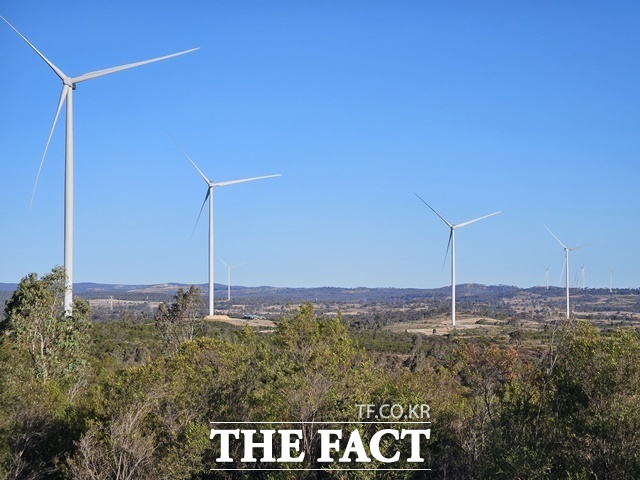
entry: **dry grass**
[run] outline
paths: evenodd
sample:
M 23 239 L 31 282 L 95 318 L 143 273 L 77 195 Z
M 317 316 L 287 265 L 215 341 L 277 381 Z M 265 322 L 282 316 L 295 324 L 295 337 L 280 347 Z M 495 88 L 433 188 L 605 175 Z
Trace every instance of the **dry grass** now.
M 427 335 L 445 335 L 453 332 L 454 328 L 451 325 L 451 317 L 448 315 L 442 315 L 419 321 L 411 322 L 402 322 L 389 325 L 384 329 L 397 332 L 419 333 Z M 464 314 L 456 314 L 456 325 L 455 330 L 476 329 L 480 328 L 489 331 L 496 331 L 504 323 L 494 318 L 468 315 Z
M 108 298 L 104 299 L 91 299 L 87 301 L 92 308 L 109 309 L 112 301 L 114 308 L 141 305 L 147 305 L 153 309 L 157 309 L 161 302 L 155 301 L 131 300 L 120 300 L 115 298 L 113 300 Z

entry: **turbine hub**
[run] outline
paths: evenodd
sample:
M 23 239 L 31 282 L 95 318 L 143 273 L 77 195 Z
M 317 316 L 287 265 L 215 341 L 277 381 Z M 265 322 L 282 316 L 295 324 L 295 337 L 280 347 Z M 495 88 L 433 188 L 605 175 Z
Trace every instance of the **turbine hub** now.
M 69 77 L 65 77 L 63 80 L 63 84 L 71 88 L 73 89 L 71 90 L 76 90 L 76 84 L 71 81 L 73 80 Z

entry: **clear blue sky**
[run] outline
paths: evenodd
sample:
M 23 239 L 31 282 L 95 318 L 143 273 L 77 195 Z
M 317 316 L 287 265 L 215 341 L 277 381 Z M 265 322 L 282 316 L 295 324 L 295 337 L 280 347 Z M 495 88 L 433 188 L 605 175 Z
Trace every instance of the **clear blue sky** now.
M 449 284 L 449 266 L 442 269 L 448 228 L 413 195 L 414 190 L 453 224 L 500 210 L 504 213 L 461 229 L 457 235 L 457 281 L 525 286 L 544 284 L 544 267 L 550 267 L 551 284 L 559 284 L 564 252 L 542 226 L 545 222 L 566 245 L 594 244 L 571 254 L 572 279 L 585 264 L 587 287 L 608 286 L 610 261 L 613 265 L 615 287 L 639 287 L 640 73 L 640 6 L 635 2 L 591 2 L 289 1 L 165 1 L 53 2 L 5 0 L 0 12 L 55 64 L 70 76 L 197 47 L 196 53 L 79 84 L 74 96 L 76 165 L 75 280 L 111 283 L 207 282 L 207 219 L 189 240 L 205 192 L 205 185 L 168 136 L 169 131 L 210 178 L 220 181 L 282 172 L 283 177 L 216 190 L 216 254 L 230 264 L 244 264 L 233 272 L 234 285 L 438 287 Z M 62 85 L 54 74 L 5 23 L 0 24 L 0 206 L 0 282 L 15 282 L 31 271 L 44 273 L 63 261 L 63 201 L 64 117 L 59 120 L 41 177 L 33 208 L 29 210 L 30 195 Z M 216 281 L 226 281 L 224 264 L 216 260 Z

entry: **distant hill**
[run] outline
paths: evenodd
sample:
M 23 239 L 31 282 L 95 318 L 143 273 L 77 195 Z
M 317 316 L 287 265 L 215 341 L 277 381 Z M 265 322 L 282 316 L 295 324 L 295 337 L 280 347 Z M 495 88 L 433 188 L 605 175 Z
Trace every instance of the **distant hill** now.
M 13 283 L 4 283 L 0 282 L 0 292 L 12 292 L 16 290 L 17 288 L 17 284 Z
M 352 301 L 383 301 L 387 302 L 398 301 L 406 301 L 413 298 L 446 298 L 450 293 L 450 287 L 444 287 L 433 289 L 402 288 L 338 287 L 315 287 L 307 288 L 262 286 L 256 287 L 236 286 L 232 285 L 233 297 L 267 298 L 271 300 L 282 299 L 286 301 L 303 301 L 310 300 L 347 302 Z M 179 288 L 188 288 L 191 284 L 173 283 L 134 285 L 126 284 L 104 284 L 89 282 L 74 283 L 74 294 L 87 298 L 107 298 L 112 295 L 122 297 L 133 297 L 155 299 L 173 296 Z M 489 286 L 475 284 L 459 285 L 456 292 L 461 296 L 472 296 L 520 291 L 517 287 Z M 18 285 L 14 283 L 0 283 L 0 292 L 14 292 Z M 227 290 L 227 285 L 215 284 L 216 297 Z M 195 285 L 200 288 L 205 295 L 208 291 L 208 284 Z
M 291 307 L 296 307 L 304 302 L 312 302 L 318 311 L 334 314 L 339 310 L 356 326 L 381 326 L 423 320 L 427 318 L 449 315 L 451 292 L 450 287 L 427 289 L 408 288 L 332 287 L 300 288 L 263 286 L 255 287 L 231 286 L 231 302 L 227 301 L 227 285 L 216 284 L 216 307 L 219 312 L 238 317 L 248 313 L 264 315 L 268 318 L 278 318 Z M 543 321 L 557 315 L 563 318 L 565 309 L 565 289 L 558 287 L 533 287 L 525 289 L 513 286 L 501 285 L 462 284 L 456 286 L 458 313 L 515 322 L 524 321 Z M 93 321 L 123 320 L 130 322 L 152 318 L 161 302 L 172 302 L 178 288 L 189 289 L 189 284 L 171 283 L 140 285 L 83 283 L 74 284 L 74 294 L 90 302 Z M 640 289 L 586 289 L 577 289 L 572 289 L 572 309 L 578 317 L 600 322 L 611 327 L 614 321 L 626 325 L 637 325 L 640 321 Z M 0 321 L 3 316 L 5 303 L 16 289 L 16 284 L 0 283 Z M 206 301 L 208 297 L 208 284 L 199 284 L 200 288 Z
M 262 286 L 256 287 L 232 286 L 232 297 L 239 301 L 243 299 L 284 304 L 308 301 L 350 303 L 388 303 L 422 301 L 442 301 L 450 297 L 450 286 L 431 289 L 404 288 L 336 287 L 320 287 L 306 288 Z M 113 297 L 124 300 L 163 301 L 170 300 L 179 288 L 188 288 L 190 284 L 171 283 L 140 285 L 114 284 L 103 284 L 88 282 L 74 284 L 74 294 L 87 299 L 96 299 Z M 514 298 L 519 295 L 553 297 L 563 297 L 565 288 L 551 286 L 548 290 L 543 287 L 520 288 L 515 286 L 499 285 L 463 284 L 456 287 L 457 297 L 460 301 L 490 303 Z M 0 298 L 8 299 L 18 285 L 14 283 L 0 283 Z M 215 284 L 216 298 L 226 297 L 227 285 Z M 608 289 L 587 289 L 580 294 L 608 295 Z M 615 289 L 613 293 L 640 295 L 640 289 Z M 208 292 L 208 284 L 195 285 L 200 288 L 205 296 Z

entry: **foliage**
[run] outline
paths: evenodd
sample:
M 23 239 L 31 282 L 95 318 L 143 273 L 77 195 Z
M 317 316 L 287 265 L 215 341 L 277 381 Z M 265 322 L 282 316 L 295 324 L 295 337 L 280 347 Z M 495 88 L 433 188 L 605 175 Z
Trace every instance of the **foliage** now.
M 0 325 L 0 330 L 8 334 L 29 353 L 35 377 L 43 381 L 70 376 L 77 373 L 84 364 L 82 357 L 87 339 L 89 308 L 87 303 L 79 299 L 75 299 L 73 305 L 73 315 L 67 316 L 62 308 L 65 288 L 65 275 L 62 267 L 57 267 L 39 279 L 37 274 L 32 273 L 22 279 L 16 291 L 6 304 L 6 318 Z
M 631 330 L 619 330 L 609 336 L 602 335 L 587 322 L 579 322 L 569 333 L 567 340 L 560 348 L 558 363 L 554 373 L 555 390 L 551 405 L 552 410 L 560 420 L 557 430 L 557 442 L 563 457 L 558 462 L 563 469 L 579 471 L 581 467 L 591 476 L 602 478 L 640 478 L 640 413 L 637 408 L 640 397 L 640 346 L 636 336 Z
M 203 318 L 201 311 L 204 306 L 204 301 L 199 288 L 192 285 L 186 292 L 180 287 L 175 295 L 173 303 L 169 305 L 165 302 L 161 303 L 158 308 L 155 319 L 156 325 L 168 345 L 175 349 L 185 340 L 192 340 L 195 336 L 197 328 L 201 326 Z
M 481 337 L 454 335 L 447 337 L 349 328 L 341 317 L 320 316 L 309 303 L 283 316 L 269 334 L 217 325 L 214 321 L 199 329 L 199 291 L 182 292 L 152 321 L 133 324 L 113 322 L 78 332 L 90 340 L 71 350 L 55 326 L 75 327 L 61 314 L 59 271 L 40 278 L 32 274 L 24 279 L 7 307 L 0 350 L 0 478 L 60 478 L 93 479 L 157 478 L 162 479 L 245 478 L 215 471 L 218 442 L 209 440 L 209 422 L 251 422 L 264 421 L 331 422 L 359 420 L 357 404 L 430 404 L 432 437 L 422 445 L 433 478 L 557 479 L 574 478 L 623 479 L 640 478 L 640 343 L 634 331 L 622 329 L 601 332 L 589 323 L 570 321 L 539 336 Z M 399 471 L 383 473 L 316 473 L 256 472 L 251 478 L 420 478 Z M 82 358 L 84 346 L 89 350 L 88 383 L 72 382 L 69 374 Z M 304 425 L 301 447 L 310 458 L 317 457 L 316 431 Z M 46 347 L 44 358 L 37 357 L 29 327 L 61 348 Z M 364 442 L 373 434 L 373 427 L 361 427 Z

